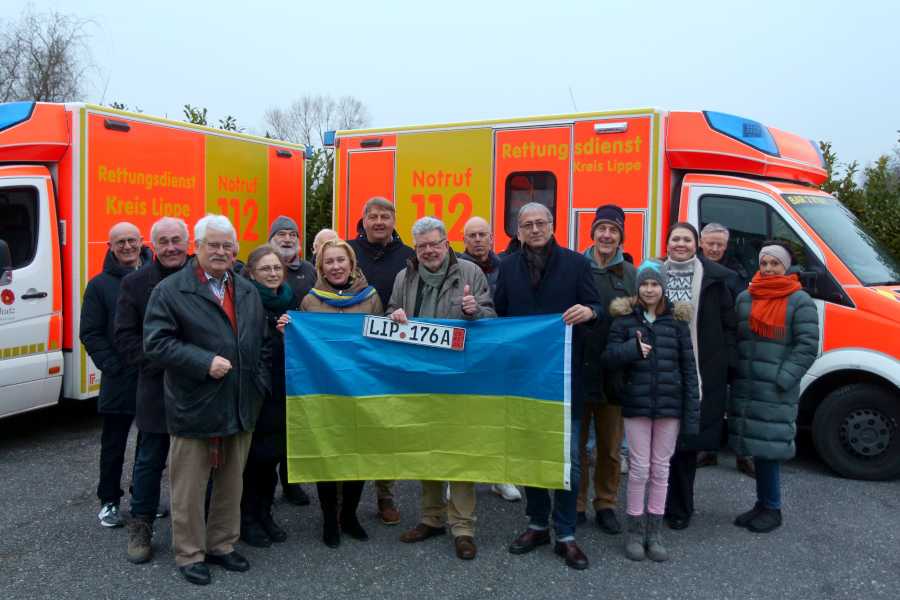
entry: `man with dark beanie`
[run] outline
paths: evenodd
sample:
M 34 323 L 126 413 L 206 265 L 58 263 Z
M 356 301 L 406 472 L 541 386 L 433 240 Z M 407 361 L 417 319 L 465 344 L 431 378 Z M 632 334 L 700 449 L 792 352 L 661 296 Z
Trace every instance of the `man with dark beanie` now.
M 378 196 L 368 199 L 363 208 L 363 216 L 358 226 L 358 238 L 347 241 L 355 252 L 359 267 L 369 284 L 375 288 L 384 306 L 388 306 L 397 274 L 407 267 L 407 260 L 415 257 L 415 251 L 404 244 L 395 229 L 396 218 L 395 207 L 389 200 Z M 378 512 L 383 524 L 394 525 L 400 523 L 400 515 L 395 503 L 393 493 L 394 481 L 376 481 Z
M 579 521 L 583 518 L 586 509 L 589 485 L 591 480 L 587 446 L 592 420 L 596 438 L 596 451 L 593 506 L 597 526 L 606 534 L 620 534 L 622 529 L 615 512 L 620 481 L 620 448 L 623 437 L 623 426 L 621 401 L 616 392 L 622 388 L 615 382 L 622 376 L 620 371 L 606 370 L 601 360 L 607 341 L 612 319 L 607 315 L 581 327 L 584 339 L 583 384 L 582 388 L 584 409 L 581 418 L 579 446 L 582 474 L 577 503 Z M 606 310 L 615 298 L 635 296 L 636 292 L 635 278 L 636 268 L 625 259 L 622 248 L 625 232 L 625 213 L 619 206 L 608 204 L 597 208 L 591 228 L 592 245 L 583 253 L 590 262 L 593 279 L 599 293 L 601 306 Z

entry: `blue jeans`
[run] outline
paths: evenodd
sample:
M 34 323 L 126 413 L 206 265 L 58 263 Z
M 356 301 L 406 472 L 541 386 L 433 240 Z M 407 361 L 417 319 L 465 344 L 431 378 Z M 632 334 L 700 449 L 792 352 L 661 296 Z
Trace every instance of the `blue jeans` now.
M 574 539 L 577 514 L 577 499 L 581 473 L 579 457 L 579 439 L 580 419 L 573 418 L 571 422 L 570 445 L 570 490 L 553 490 L 552 507 L 553 524 L 557 540 L 565 541 Z M 550 523 L 551 511 L 551 493 L 549 489 L 529 487 L 525 486 L 526 503 L 526 515 L 530 518 L 529 527 L 537 529 L 547 529 Z
M 758 457 L 754 457 L 754 464 L 756 472 L 756 478 L 757 500 L 764 508 L 771 509 L 781 509 L 780 473 L 780 461 L 764 459 Z
M 135 518 L 140 517 L 153 519 L 157 513 L 160 499 L 161 476 L 165 468 L 169 450 L 170 436 L 166 434 L 139 432 L 138 445 L 133 472 L 133 487 L 131 499 L 131 516 Z

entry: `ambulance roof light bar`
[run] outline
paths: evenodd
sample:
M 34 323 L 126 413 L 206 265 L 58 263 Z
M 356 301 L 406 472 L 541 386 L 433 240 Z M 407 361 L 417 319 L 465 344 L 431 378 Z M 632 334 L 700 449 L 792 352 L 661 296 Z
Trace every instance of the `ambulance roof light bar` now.
M 593 124 L 594 133 L 597 134 L 621 133 L 627 131 L 628 127 L 628 122 L 599 122 Z
M 0 131 L 19 124 L 29 119 L 33 112 L 35 105 L 35 101 L 20 101 L 22 102 L 0 103 Z
M 771 134 L 765 126 L 758 122 L 731 114 L 709 111 L 703 111 L 705 118 L 712 129 L 758 150 L 774 156 L 780 156 L 778 148 Z

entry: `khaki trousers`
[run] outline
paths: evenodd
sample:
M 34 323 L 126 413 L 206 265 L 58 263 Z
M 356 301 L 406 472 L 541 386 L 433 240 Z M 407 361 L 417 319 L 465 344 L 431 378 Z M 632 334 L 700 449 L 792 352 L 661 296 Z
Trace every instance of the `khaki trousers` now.
M 474 514 L 476 505 L 475 484 L 467 482 L 450 482 L 450 502 L 446 503 L 444 491 L 446 482 L 438 481 L 422 481 L 422 496 L 421 500 L 422 512 L 422 523 L 432 527 L 443 527 L 447 521 L 453 537 L 466 536 L 474 536 L 474 527 L 476 519 Z
M 585 512 L 589 482 L 593 479 L 594 485 L 594 494 L 593 507 L 595 511 L 603 509 L 612 509 L 616 507 L 621 476 L 620 471 L 620 449 L 624 430 L 621 406 L 607 404 L 585 404 L 582 416 L 579 441 L 580 462 L 582 471 L 577 502 L 577 512 Z M 587 453 L 587 444 L 590 432 L 591 420 L 594 424 L 596 439 L 596 461 L 592 479 L 590 472 L 590 464 Z
M 222 438 L 223 465 L 215 469 L 210 469 L 208 440 L 203 438 L 190 438 L 171 436 L 169 467 L 173 548 L 177 565 L 181 566 L 205 560 L 206 554 L 224 555 L 232 552 L 240 534 L 240 504 L 243 486 L 242 476 L 253 433 L 243 432 Z M 212 477 L 212 491 L 208 515 L 204 520 L 204 508 L 207 483 Z

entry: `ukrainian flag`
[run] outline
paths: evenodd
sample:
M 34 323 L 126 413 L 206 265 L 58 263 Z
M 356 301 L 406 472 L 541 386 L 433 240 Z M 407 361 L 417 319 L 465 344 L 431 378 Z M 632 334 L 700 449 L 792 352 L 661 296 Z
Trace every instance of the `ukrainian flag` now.
M 349 480 L 440 480 L 513 483 L 538 487 L 569 489 L 571 327 L 566 327 L 559 314 L 470 321 L 420 319 L 467 329 L 463 352 L 363 337 L 364 315 L 305 313 L 291 312 L 292 321 L 285 330 L 288 465 L 290 482 Z

